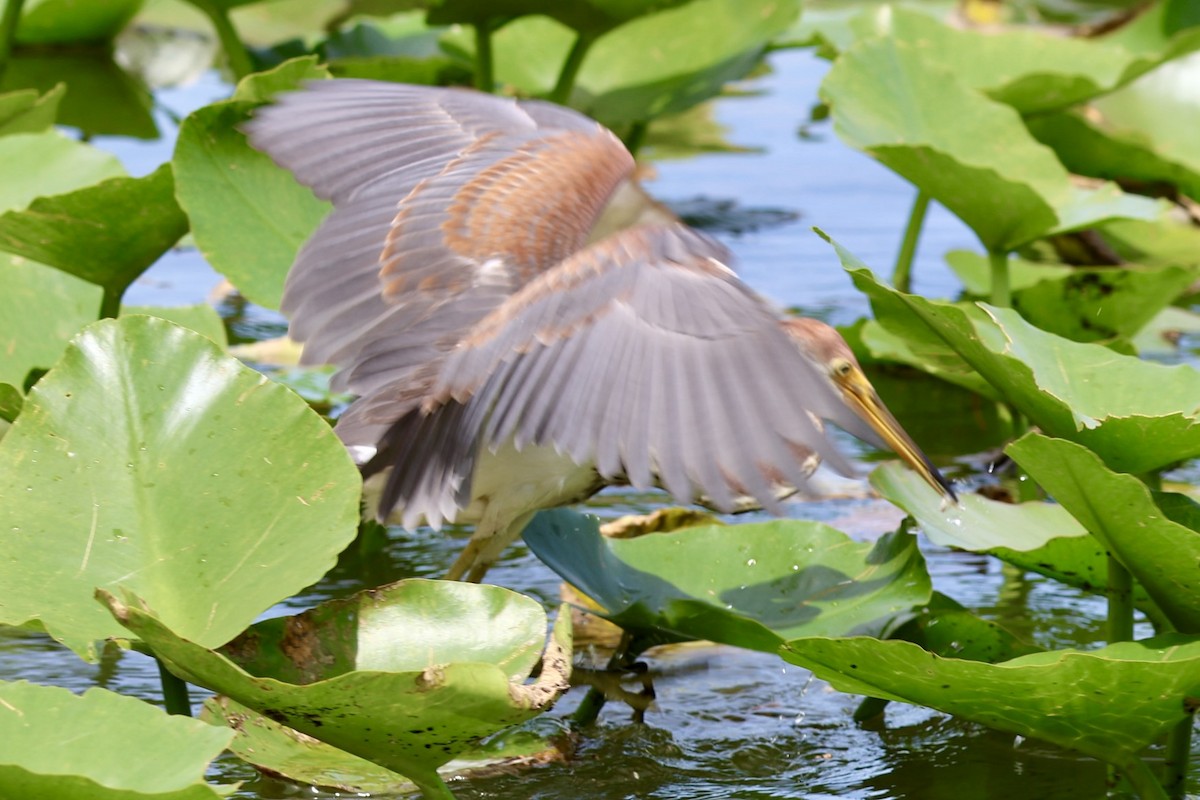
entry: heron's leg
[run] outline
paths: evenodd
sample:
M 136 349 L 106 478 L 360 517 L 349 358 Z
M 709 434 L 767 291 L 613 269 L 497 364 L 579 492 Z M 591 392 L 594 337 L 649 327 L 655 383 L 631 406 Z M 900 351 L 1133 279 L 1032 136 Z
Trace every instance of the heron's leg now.
M 467 577 L 468 581 L 476 583 L 480 582 L 487 571 L 509 545 L 518 538 L 523 530 L 532 518 L 535 512 L 530 512 L 511 520 L 506 528 L 481 541 L 473 563 Z

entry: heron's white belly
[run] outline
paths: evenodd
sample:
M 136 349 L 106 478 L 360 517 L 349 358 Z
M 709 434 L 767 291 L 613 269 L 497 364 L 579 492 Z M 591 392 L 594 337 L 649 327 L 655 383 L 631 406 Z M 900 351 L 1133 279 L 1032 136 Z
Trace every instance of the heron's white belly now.
M 509 442 L 493 453 L 484 447 L 480 455 L 473 478 L 471 500 L 467 507 L 458 511 L 452 522 L 477 525 L 485 515 L 494 520 L 511 520 L 536 510 L 579 502 L 589 497 L 605 485 L 591 465 L 579 466 L 567 455 L 558 453 L 553 447 L 528 446 L 519 451 Z M 369 478 L 364 487 L 364 499 L 369 513 L 374 510 L 390 469 Z M 403 509 L 397 506 L 388 517 L 388 524 L 399 524 Z

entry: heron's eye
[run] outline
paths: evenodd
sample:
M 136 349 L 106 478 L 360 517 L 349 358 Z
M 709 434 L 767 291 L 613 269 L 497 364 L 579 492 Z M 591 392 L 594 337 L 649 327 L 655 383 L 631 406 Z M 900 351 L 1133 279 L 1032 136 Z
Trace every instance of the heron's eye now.
M 831 371 L 834 376 L 838 378 L 847 378 L 853 370 L 853 366 L 849 360 L 839 358 L 831 362 Z

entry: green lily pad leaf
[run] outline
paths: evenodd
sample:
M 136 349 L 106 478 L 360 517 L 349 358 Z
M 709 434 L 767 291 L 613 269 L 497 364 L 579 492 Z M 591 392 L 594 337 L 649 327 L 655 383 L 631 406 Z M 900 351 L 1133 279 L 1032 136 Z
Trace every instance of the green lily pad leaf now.
M 1200 639 L 1177 635 L 1169 635 L 1137 642 L 1124 642 L 1088 652 L 1069 650 L 1036 653 L 997 664 L 939 657 L 911 643 L 863 638 L 841 639 L 807 638 L 788 642 L 781 651 L 784 660 L 807 668 L 842 691 L 923 705 L 1001 730 L 1044 740 L 1120 765 L 1128 764 L 1141 750 L 1190 716 L 1187 699 L 1200 696 Z
M 1046 233 L 1050 235 L 1089 229 L 1117 219 L 1135 219 L 1145 221 L 1154 221 L 1164 218 L 1172 207 L 1166 200 L 1156 200 L 1138 195 L 1124 193 L 1115 183 L 1105 183 L 1095 188 L 1085 188 L 1073 185 L 1068 200 L 1056 208 L 1060 223 Z
M 932 586 L 913 536 L 890 533 L 873 544 L 854 542 L 843 533 L 817 522 L 794 520 L 732 526 L 703 526 L 627 539 L 602 537 L 597 519 L 564 509 L 541 511 L 522 534 L 527 545 L 543 562 L 604 609 L 601 615 L 647 640 L 705 639 L 772 653 L 782 642 L 803 632 L 845 636 L 853 632 L 879 632 L 896 613 L 928 601 Z
M 142 315 L 168 320 L 203 335 L 223 348 L 227 346 L 227 336 L 224 324 L 218 313 L 208 304 L 202 303 L 197 305 L 171 307 L 155 306 L 124 306 L 121 310 L 121 316 Z
M 95 658 L 94 641 L 124 632 L 91 598 L 94 586 L 126 587 L 154 600 L 170 623 L 196 641 L 214 646 L 227 642 L 266 609 L 322 577 L 357 531 L 360 478 L 331 429 L 301 399 L 226 355 L 209 339 L 161 319 L 133 316 L 89 325 L 67 348 L 61 360 L 30 392 L 18 419 L 0 444 L 0 504 L 5 508 L 0 586 L 0 623 L 17 624 L 37 618 L 52 635 L 87 659 Z
M 179 677 L 221 693 L 282 724 L 413 779 L 418 784 L 437 781 L 435 770 L 473 747 L 482 738 L 547 710 L 567 687 L 571 663 L 570 614 L 560 609 L 538 681 L 524 683 L 541 650 L 546 630 L 546 614 L 536 600 L 496 586 L 410 579 L 328 603 L 301 615 L 259 623 L 217 653 L 174 634 L 146 607 L 123 603 L 101 589 L 97 597 Z
M 18 388 L 6 383 L 0 383 L 0 419 L 10 423 L 15 420 L 23 405 L 24 396 Z
M 144 0 L 108 0 L 102 3 L 89 3 L 81 4 L 75 0 L 26 0 L 16 32 L 16 41 L 22 44 L 58 44 L 105 41 L 113 38 L 124 28 L 142 6 Z
M 245 79 L 238 87 L 243 96 L 255 98 L 211 104 L 194 112 L 182 123 L 173 160 L 176 178 L 176 197 L 188 216 L 196 245 L 215 269 L 228 277 L 244 296 L 263 307 L 278 308 L 285 278 L 298 249 L 328 212 L 331 205 L 319 199 L 264 154 L 251 148 L 238 128 L 268 93 L 298 86 L 298 82 L 327 73 L 312 68 L 312 58 L 303 58 Z
M 0 283 L 4 288 L 0 295 L 0 382 L 21 386 L 32 369 L 49 369 L 58 360 L 70 339 L 85 325 L 96 320 L 99 313 L 102 295 L 101 289 L 69 274 L 11 255 L 0 253 Z
M 594 35 L 603 33 L 638 17 L 687 3 L 693 0 L 431 0 L 427 21 L 432 25 L 475 24 L 491 20 L 502 20 L 529 15 L 540 15 L 552 18 L 576 31 Z
M 571 105 L 614 129 L 684 110 L 717 95 L 728 81 L 742 78 L 755 68 L 770 41 L 788 28 L 800 11 L 796 0 L 692 0 L 686 4 L 627 22 L 594 42 L 579 72 Z M 496 78 L 533 94 L 546 94 L 554 87 L 565 58 L 576 37 L 570 29 L 545 17 L 528 17 L 507 24 L 493 35 Z M 474 42 L 467 31 L 445 38 L 448 48 L 474 58 Z
M 942 657 L 997 663 L 1039 651 L 1036 647 L 1023 642 L 1006 629 L 994 622 L 980 618 L 951 598 L 935 591 L 929 603 L 919 609 L 914 617 L 892 631 L 888 638 L 911 642 Z
M 0 795 L 15 798 L 94 798 L 98 800 L 215 800 L 233 789 L 207 786 L 203 781 L 208 764 L 230 743 L 233 733 L 184 716 L 169 716 L 149 703 L 95 687 L 78 696 L 66 689 L 21 682 L 0 682 L 0 736 L 6 744 L 0 758 Z M 154 753 L 152 758 L 130 758 L 130 753 Z
M 1147 267 L 1136 264 L 1126 264 L 1119 267 L 1077 268 L 1059 264 L 1047 264 L 1009 258 L 1010 287 L 1013 291 L 1013 306 L 1026 319 L 1041 329 L 1075 341 L 1096 341 L 1116 339 L 1131 339 L 1159 313 L 1185 291 L 1195 279 L 1198 270 L 1184 267 Z M 986 296 L 990 290 L 989 264 L 985 256 L 964 251 L 956 251 L 947 255 L 946 260 L 974 294 Z
M 1200 633 L 1200 533 L 1167 518 L 1157 506 L 1148 488 L 1134 476 L 1112 472 L 1095 454 L 1075 443 L 1031 433 L 1009 446 L 1008 452 L 1048 492 L 1085 526 L 1137 579 L 1178 630 Z
M 1151 321 L 1144 326 L 1131 341 L 1138 355 L 1142 357 L 1167 354 L 1177 352 L 1179 340 L 1184 333 L 1193 336 L 1200 335 L 1200 314 L 1173 306 L 1168 306 L 1160 311 Z
M 1013 504 L 989 500 L 978 494 L 961 494 L 957 505 L 944 505 L 941 496 L 931 489 L 927 492 L 922 490 L 920 477 L 897 463 L 887 463 L 872 472 L 870 482 L 883 496 L 916 519 L 925 535 L 936 544 L 977 552 L 1001 546 L 1022 551 L 1035 550 L 1055 538 L 1087 536 L 1087 530 L 1061 506 L 1041 501 Z
M 926 13 L 896 5 L 889 14 L 872 14 L 858 25 L 861 35 L 892 36 L 914 46 L 923 57 L 952 70 L 963 83 L 1027 115 L 1065 108 L 1110 91 L 1153 68 L 1166 53 L 1146 54 L 1136 53 L 1118 43 L 1099 38 L 1065 37 L 1044 29 L 1028 28 L 1000 31 L 952 27 Z
M 1112 468 L 1135 473 L 1146 472 L 1200 454 L 1200 405 L 1200 372 L 1189 366 L 1167 366 L 1145 362 L 1094 344 L 1072 342 L 1034 327 L 1014 311 L 982 305 L 963 306 L 896 292 L 880 283 L 868 270 L 849 269 L 855 284 L 875 298 L 897 298 L 913 313 L 904 319 L 902 305 L 888 302 L 889 324 L 902 324 L 907 332 L 918 318 L 949 345 L 1031 421 L 1051 435 L 1079 442 L 1101 455 Z
M 1107 223 L 1102 230 L 1105 240 L 1123 260 L 1150 266 L 1179 266 L 1192 267 L 1200 265 L 1200 230 L 1196 226 L 1170 221 L 1149 222 L 1137 220 L 1121 220 Z
M 152 97 L 144 83 L 115 63 L 110 47 L 67 50 L 20 50 L 10 55 L 0 79 L 0 91 L 31 89 L 47 94 L 63 83 L 67 88 L 59 104 L 55 123 L 76 128 L 88 136 L 127 136 L 143 139 L 156 139 L 160 135 L 152 111 Z M 70 0 L 73 7 L 81 4 Z
M 1033 572 L 1093 594 L 1108 594 L 1108 560 L 1104 544 L 1090 535 L 1062 537 L 1049 540 L 1041 547 L 1026 551 L 998 547 L 983 551 L 1024 571 Z M 1166 618 L 1141 585 L 1135 582 L 1133 589 L 1133 601 L 1157 626 Z
M 188 231 L 188 221 L 174 201 L 174 182 L 169 164 L 164 164 L 149 176 L 142 178 L 115 178 L 67 194 L 36 199 L 27 209 L 7 212 L 0 216 L 0 249 L 52 266 L 105 288 L 113 296 L 119 297 L 132 282 Z
M 417 786 L 400 774 L 280 724 L 226 697 L 214 697 L 205 701 L 200 719 L 232 728 L 236 733 L 229 749 L 264 773 L 332 791 L 366 794 L 406 795 L 417 791 Z M 509 772 L 523 764 L 540 763 L 561 758 L 562 753 L 552 740 L 569 736 L 562 723 L 543 716 L 530 723 L 500 732 L 482 741 L 477 749 L 467 751 L 438 770 L 441 777 L 482 777 L 498 772 Z M 552 738 L 528 727 L 544 721 L 550 724 L 542 726 Z
M 49 91 L 41 95 L 35 90 L 21 90 L 0 95 L 0 136 L 15 133 L 31 133 L 45 131 L 53 125 L 60 103 L 66 88 L 64 84 L 59 84 Z
M 1071 184 L 1066 171 L 1050 149 L 1033 140 L 1014 109 L 991 100 L 967 86 L 954 72 L 924 58 L 916 47 L 891 37 L 863 41 L 840 57 L 822 84 L 821 97 L 830 107 L 838 135 L 850 145 L 867 152 L 939 201 L 972 228 L 988 250 L 1006 252 L 1061 226 L 1073 228 L 1123 213 L 1152 213 L 1144 202 L 1126 201 L 1117 190 L 1107 188 L 1099 195 L 1080 194 Z
M 0 137 L 0 211 L 26 208 L 36 197 L 67 193 L 103 180 L 120 176 L 125 174 L 116 156 L 71 139 L 56 131 L 47 131 L 42 133 L 16 134 Z
M 328 79 L 331 75 L 327 69 L 319 65 L 317 56 L 305 56 L 292 59 L 270 70 L 250 75 L 239 81 L 231 100 L 258 103 L 269 102 L 277 93 L 297 89 L 307 81 Z

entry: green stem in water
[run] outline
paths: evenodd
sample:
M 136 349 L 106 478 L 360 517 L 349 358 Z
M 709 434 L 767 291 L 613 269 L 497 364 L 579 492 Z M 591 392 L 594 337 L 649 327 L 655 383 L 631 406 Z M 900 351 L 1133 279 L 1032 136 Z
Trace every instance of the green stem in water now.
M 988 256 L 991 269 L 991 301 L 992 305 L 1003 308 L 1011 307 L 1011 293 L 1009 281 L 1008 263 L 1007 254 L 1001 251 L 989 251 Z
M 1193 715 L 1188 715 L 1185 719 L 1181 720 L 1168 734 L 1164 766 L 1163 784 L 1171 800 L 1181 800 L 1185 799 L 1193 729 L 1195 720 Z
M 930 197 L 924 190 L 920 190 L 914 200 L 905 230 L 904 235 L 894 268 L 892 282 L 894 287 L 899 291 L 907 293 L 911 291 L 911 270 L 916 251 L 919 238 L 930 201 Z
M 193 4 L 208 16 L 220 41 L 230 67 L 236 79 L 240 80 L 255 71 L 253 63 L 248 51 L 238 35 L 224 7 L 214 0 L 189 0 Z
M 490 20 L 485 19 L 475 23 L 474 28 L 475 34 L 476 72 L 475 76 L 476 88 L 484 92 L 491 93 L 495 90 L 492 42 L 492 26 Z
M 577 36 L 565 60 L 556 84 L 549 97 L 551 101 L 564 105 L 569 102 L 578 72 L 590 47 L 595 40 L 594 36 L 581 32 Z
M 163 691 L 164 707 L 169 714 L 184 716 L 191 716 L 191 707 L 187 684 L 168 670 L 160 660 L 156 659 Z
M 424 775 L 415 776 L 411 774 L 405 775 L 419 788 L 423 800 L 456 800 L 445 783 L 435 771 Z
M 1138 758 L 1131 758 L 1127 763 L 1119 766 L 1120 773 L 1134 789 L 1142 800 L 1169 800 L 1167 793 L 1146 764 Z
M 593 686 L 589 690 L 571 717 L 571 724 L 573 728 L 585 727 L 594 723 L 607 701 L 604 691 Z M 629 657 L 629 653 L 633 640 L 633 635 L 627 630 L 622 633 L 618 644 L 609 660 L 606 669 L 611 670 L 617 670 L 624 666 Z
M 2 17 L 0 17 L 0 73 L 2 73 L 7 64 L 12 51 L 24 1 L 25 0 L 6 0 Z
M 1126 567 L 1118 560 L 1110 554 L 1107 559 L 1108 578 L 1107 585 L 1107 614 L 1108 632 L 1107 639 L 1109 643 L 1132 641 L 1133 634 L 1132 576 Z

